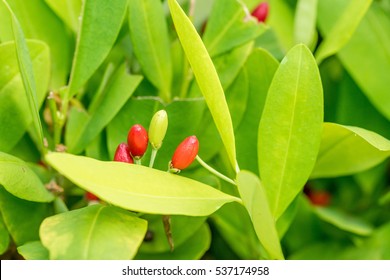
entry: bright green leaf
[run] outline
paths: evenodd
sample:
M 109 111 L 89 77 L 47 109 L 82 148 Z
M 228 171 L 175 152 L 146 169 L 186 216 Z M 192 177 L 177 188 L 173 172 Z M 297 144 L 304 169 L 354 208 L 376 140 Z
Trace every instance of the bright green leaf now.
M 268 253 L 271 259 L 284 259 L 284 258 L 276 228 L 274 218 L 269 207 L 267 196 L 265 189 L 262 185 L 258 177 L 252 173 L 247 171 L 241 171 L 237 176 L 237 185 L 244 204 L 252 220 L 255 230 L 260 241 Z
M 359 235 L 366 236 L 371 235 L 373 231 L 373 227 L 369 224 L 363 220 L 359 219 L 359 218 L 348 215 L 339 210 L 330 208 L 320 207 L 314 207 L 314 212 L 320 219 L 333 225 L 342 230 L 350 232 Z
M 9 232 L 17 246 L 18 246 L 30 241 L 34 241 L 39 239 L 39 227 L 42 221 L 53 213 L 51 205 L 47 203 L 40 203 L 23 200 L 16 197 L 7 192 L 3 187 L 0 187 L 0 210 L 4 220 L 4 222 Z
M 314 45 L 316 37 L 317 36 L 316 31 L 317 7 L 318 0 L 300 0 L 297 2 L 297 6 L 295 14 L 294 27 L 294 35 L 295 43 L 302 43 L 308 46 L 311 50 Z
M 19 254 L 26 260 L 49 260 L 49 254 L 48 250 L 44 247 L 40 241 L 33 241 L 23 244 L 24 245 L 18 247 L 17 249 Z
M 22 80 L 19 70 L 15 46 L 14 42 L 8 42 L 0 45 L 0 120 L 0 150 L 7 152 L 11 150 L 20 140 L 33 119 L 29 110 L 29 106 Z M 36 77 L 38 105 L 40 106 L 44 99 L 46 92 L 50 73 L 49 52 L 47 45 L 39 41 L 33 40 L 28 40 L 27 43 L 30 53 L 34 71 Z
M 48 202 L 53 201 L 54 197 L 51 193 L 47 191 L 37 175 L 30 169 L 26 163 L 19 159 L 13 156 L 0 152 L 0 185 L 4 186 L 7 191 L 13 195 L 22 199 L 38 202 Z
M 320 151 L 313 171 L 310 178 L 334 177 L 356 173 L 370 168 L 380 163 L 390 156 L 390 141 L 387 139 L 371 131 L 356 127 L 339 125 L 334 123 L 325 123 L 324 126 Z
M 260 176 L 268 195 L 270 207 L 276 220 L 280 217 L 303 187 L 313 169 L 320 145 L 323 116 L 323 96 L 321 82 L 317 65 L 309 49 L 303 45 L 298 45 L 289 51 L 276 72 L 269 89 L 259 127 L 258 142 L 258 151 Z
M 196 30 L 189 19 L 176 1 L 177 0 L 169 0 L 168 2 L 175 27 L 181 43 L 191 66 L 199 86 L 212 115 L 217 128 L 220 134 L 231 164 L 234 170 L 238 171 L 238 166 L 236 160 L 236 156 L 235 141 L 232 122 L 222 87 L 218 77 L 217 73 L 209 55 L 203 43 Z
M 326 58 L 336 53 L 346 45 L 350 39 L 364 16 L 369 8 L 373 0 L 353 0 L 355 1 L 350 1 L 348 6 L 343 12 L 341 16 L 333 26 L 332 28 L 327 34 L 324 40 L 319 47 L 316 53 L 316 59 L 319 64 Z M 327 0 L 319 0 L 322 1 L 329 1 Z
M 115 207 L 99 205 L 94 205 L 53 216 L 44 220 L 40 228 L 40 236 L 43 244 L 49 251 L 50 259 L 86 260 L 91 259 L 109 260 L 132 259 L 136 253 L 145 235 L 147 228 L 147 222 L 137 217 L 131 213 Z
M 70 141 L 67 142 L 68 150 L 73 153 L 79 153 L 85 149 L 86 147 L 110 122 L 120 110 L 133 93 L 136 88 L 142 80 L 142 77 L 128 74 L 126 68 L 125 64 L 123 64 L 114 75 L 108 85 L 100 101 L 96 106 L 97 109 L 92 112 L 84 122 L 84 124 L 82 128 L 77 129 L 77 135 L 67 139 Z
M 67 0 L 63 1 L 53 0 L 45 0 L 45 1 L 50 7 L 64 22 L 72 31 L 76 33 L 78 29 L 80 21 L 79 20 L 82 4 L 82 0 Z
M 264 24 L 258 24 L 257 20 L 250 16 L 247 9 L 240 1 L 232 0 L 215 0 L 210 16 L 207 22 L 206 29 L 203 38 L 204 43 L 211 57 L 215 57 L 236 47 L 244 44 L 254 39 L 264 32 L 265 28 Z
M 85 0 L 83 3 L 80 28 L 79 27 L 76 47 L 70 79 L 69 86 L 69 97 L 73 96 L 85 83 L 92 75 L 104 60 L 112 47 L 116 39 L 122 24 L 126 12 L 127 0 L 108 1 L 102 0 Z
M 60 153 L 51 153 L 46 156 L 46 160 L 56 169 L 73 182 L 86 190 L 95 194 L 99 197 L 113 204 L 130 210 L 147 213 L 156 214 L 164 214 L 198 216 L 204 216 L 209 215 L 226 203 L 236 201 L 240 201 L 238 198 L 225 194 L 213 188 L 199 182 L 177 175 L 138 165 L 129 164 L 120 162 L 104 162 L 89 158 Z
M 160 90 L 161 97 L 165 102 L 169 102 L 171 98 L 172 64 L 171 59 L 169 35 L 163 7 L 160 0 L 132 0 L 129 6 L 129 20 L 130 34 L 135 54 L 141 66 L 144 73 L 151 83 Z
M 11 239 L 3 219 L 2 215 L 0 213 L 0 255 L 1 255 L 5 252 L 6 252 L 9 246 L 10 242 Z

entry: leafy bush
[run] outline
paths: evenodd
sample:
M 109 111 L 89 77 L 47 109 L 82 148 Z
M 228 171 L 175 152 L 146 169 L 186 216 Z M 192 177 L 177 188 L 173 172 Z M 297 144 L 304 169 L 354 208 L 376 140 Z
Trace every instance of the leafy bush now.
M 51 259 L 390 259 L 390 193 L 389 184 L 390 126 L 390 98 L 388 84 L 390 69 L 390 0 L 270 0 L 251 14 L 259 4 L 259 0 L 182 0 L 115 0 L 66 0 L 0 0 L 0 252 L 3 258 Z M 128 132 L 135 124 L 138 129 Z

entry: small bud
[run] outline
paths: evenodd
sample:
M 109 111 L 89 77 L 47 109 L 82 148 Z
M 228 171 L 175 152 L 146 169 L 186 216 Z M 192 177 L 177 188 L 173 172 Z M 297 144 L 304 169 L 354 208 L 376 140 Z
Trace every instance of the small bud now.
M 191 137 L 187 137 L 183 142 L 182 141 L 176 149 L 173 156 L 170 164 L 170 168 L 176 170 L 181 170 L 187 168 L 193 161 L 197 155 L 198 154 L 199 144 L 198 139 L 194 136 L 189 136 Z
M 114 157 L 114 161 L 130 163 L 134 163 L 133 159 L 130 154 L 128 147 L 128 145 L 124 143 L 120 143 L 122 144 L 119 144 L 116 150 Z
M 148 146 L 148 134 L 146 130 L 142 125 L 137 124 L 133 126 L 132 126 L 128 134 L 128 138 L 127 139 L 129 151 L 132 156 L 136 159 L 140 159 L 144 154 L 145 153 Z
M 253 11 L 251 14 L 253 17 L 257 18 L 258 22 L 265 22 L 267 18 L 269 11 L 269 4 L 266 2 L 261 2 Z
M 149 141 L 154 149 L 159 149 L 161 146 L 167 130 L 168 124 L 168 119 L 167 114 L 165 110 L 161 110 L 157 112 L 156 112 L 153 117 L 150 123 L 149 130 Z

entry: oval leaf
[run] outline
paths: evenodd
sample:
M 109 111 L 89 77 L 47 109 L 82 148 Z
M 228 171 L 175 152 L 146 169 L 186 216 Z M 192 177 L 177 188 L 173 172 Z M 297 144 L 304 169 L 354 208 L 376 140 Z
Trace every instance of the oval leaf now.
M 104 162 L 89 158 L 60 153 L 51 153 L 46 156 L 46 160 L 56 169 L 73 182 L 86 190 L 115 205 L 131 210 L 145 213 L 158 214 L 170 214 L 196 216 L 206 216 L 211 214 L 227 202 L 241 201 L 237 198 L 223 193 L 213 188 L 199 182 L 177 175 L 138 165 L 128 164 L 117 162 Z
M 218 75 L 210 57 L 204 45 L 195 28 L 178 3 L 174 0 L 168 1 L 173 21 L 178 35 L 188 60 L 191 66 L 199 86 L 208 106 L 227 152 L 230 162 L 234 170 L 238 171 L 238 166 L 236 160 L 235 137 L 234 139 L 233 125 L 223 89 L 219 80 Z
M 37 175 L 31 170 L 25 162 L 17 158 L 12 156 L 5 153 L 0 152 L 0 185 L 4 186 L 7 191 L 13 195 L 22 199 L 31 201 L 40 202 L 49 202 L 55 199 L 54 197 L 44 186 Z
M 240 171 L 237 176 L 237 185 L 244 204 L 252 220 L 255 230 L 260 241 L 268 253 L 271 259 L 284 259 L 280 243 L 273 216 L 270 210 L 265 190 L 257 176 L 250 172 L 246 171 Z
M 317 6 L 318 0 L 299 0 L 297 4 L 294 23 L 294 38 L 296 43 L 302 43 L 306 45 L 310 48 L 315 44 L 317 34 L 316 33 Z
M 49 260 L 49 254 L 48 250 L 44 247 L 40 241 L 31 241 L 33 242 L 28 242 L 17 248 L 19 254 L 26 260 Z
M 160 90 L 161 97 L 165 101 L 169 103 L 171 96 L 172 66 L 170 48 L 170 43 L 167 25 L 163 6 L 160 0 L 132 0 L 129 6 L 129 21 L 130 35 L 135 54 L 141 66 L 143 71 L 151 83 Z
M 375 166 L 390 156 L 390 141 L 387 139 L 371 131 L 356 127 L 339 125 L 334 123 L 325 123 L 324 126 L 320 151 L 313 171 L 310 178 L 333 177 L 342 176 L 360 172 Z
M 69 88 L 69 96 L 73 96 L 84 84 L 90 78 L 106 57 L 115 41 L 120 30 L 126 11 L 127 0 L 106 1 L 104 0 L 85 0 L 83 3 L 81 18 L 81 25 L 78 33 L 77 42 L 70 79 Z
M 43 244 L 49 251 L 50 259 L 75 259 L 79 260 L 96 259 L 106 260 L 111 259 L 117 260 L 122 259 L 132 259 L 136 253 L 140 245 L 144 238 L 147 228 L 147 223 L 146 221 L 136 217 L 131 213 L 115 207 L 99 205 L 91 206 L 53 216 L 46 219 L 42 222 L 40 229 L 40 236 Z
M 283 60 L 275 74 L 269 89 L 259 126 L 258 151 L 260 176 L 267 192 L 272 213 L 276 220 L 280 217 L 306 183 L 314 166 L 320 144 L 323 118 L 323 95 L 321 82 L 317 65 L 309 49 L 303 45 L 298 45 L 292 48 Z

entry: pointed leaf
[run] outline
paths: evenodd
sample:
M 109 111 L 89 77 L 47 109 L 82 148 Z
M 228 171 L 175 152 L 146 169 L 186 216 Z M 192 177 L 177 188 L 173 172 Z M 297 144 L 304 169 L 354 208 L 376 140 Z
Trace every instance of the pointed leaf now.
M 53 216 L 44 220 L 40 228 L 40 236 L 43 244 L 49 251 L 50 259 L 86 260 L 90 259 L 101 260 L 107 260 L 132 259 L 136 253 L 145 235 L 147 228 L 147 222 L 131 213 L 122 209 L 110 206 L 94 205 L 80 209 L 71 211 Z
M 40 241 L 33 241 L 23 244 L 24 245 L 18 247 L 17 249 L 19 254 L 26 260 L 49 260 L 49 254 L 48 250 L 44 247 Z
M 323 114 L 323 95 L 321 82 L 317 65 L 309 49 L 303 45 L 297 45 L 289 51 L 276 72 L 269 89 L 259 127 L 258 151 L 260 176 L 267 192 L 272 213 L 276 220 L 280 217 L 306 183 L 313 168 L 319 148 L 321 137 Z
M 387 139 L 371 131 L 357 127 L 345 126 L 333 123 L 325 123 L 323 131 L 320 151 L 313 171 L 310 178 L 334 177 L 352 174 L 371 168 L 380 163 L 390 156 L 390 141 Z
M 237 185 L 244 204 L 252 220 L 255 230 L 260 241 L 268 253 L 271 259 L 284 259 L 284 258 L 276 228 L 275 221 L 269 207 L 266 192 L 259 179 L 256 175 L 250 172 L 243 170 L 237 174 Z
M 60 153 L 51 153 L 46 156 L 46 160 L 56 169 L 73 182 L 88 191 L 92 192 L 102 199 L 113 204 L 130 210 L 147 213 L 156 214 L 170 214 L 196 216 L 204 216 L 209 215 L 228 202 L 236 201 L 240 201 L 238 198 L 225 194 L 213 188 L 194 180 L 189 179 L 181 176 L 138 165 L 116 162 L 104 162 L 89 158 Z
M 45 1 L 50 7 L 63 21 L 72 31 L 76 33 L 78 29 L 80 21 L 79 22 L 79 17 L 81 10 L 82 4 L 82 0 L 68 0 L 64 1 L 52 0 L 45 0 Z
M 7 191 L 13 195 L 22 199 L 38 202 L 49 202 L 55 199 L 54 197 L 44 186 L 37 175 L 30 169 L 26 163 L 19 159 L 13 156 L 0 152 L 0 185 L 4 186 Z
M 78 33 L 77 43 L 73 63 L 69 85 L 69 96 L 73 96 L 85 83 L 93 74 L 107 56 L 116 39 L 122 24 L 126 12 L 127 0 L 106 1 L 104 0 L 84 0 L 83 4 L 81 16 L 81 24 Z
M 7 229 L 3 219 L 2 215 L 0 215 L 0 255 L 7 251 L 8 248 L 11 240 L 10 241 L 10 236 Z
M 135 54 L 146 76 L 152 84 L 160 90 L 161 96 L 164 101 L 169 102 L 171 98 L 172 64 L 171 59 L 169 35 L 163 6 L 160 0 L 132 0 L 129 6 L 129 19 L 130 35 Z
M 233 127 L 230 114 L 221 84 L 214 66 L 208 53 L 202 41 L 193 25 L 180 6 L 175 0 L 168 1 L 173 21 L 178 35 L 188 60 L 191 66 L 199 86 L 209 108 L 226 150 L 231 164 L 234 170 L 238 170 L 238 166 L 236 160 L 235 140 L 233 131 Z
M 315 44 L 317 34 L 316 33 L 317 6 L 318 0 L 298 0 L 297 6 L 295 14 L 294 27 L 294 35 L 295 43 L 302 43 L 306 45 L 310 48 Z

